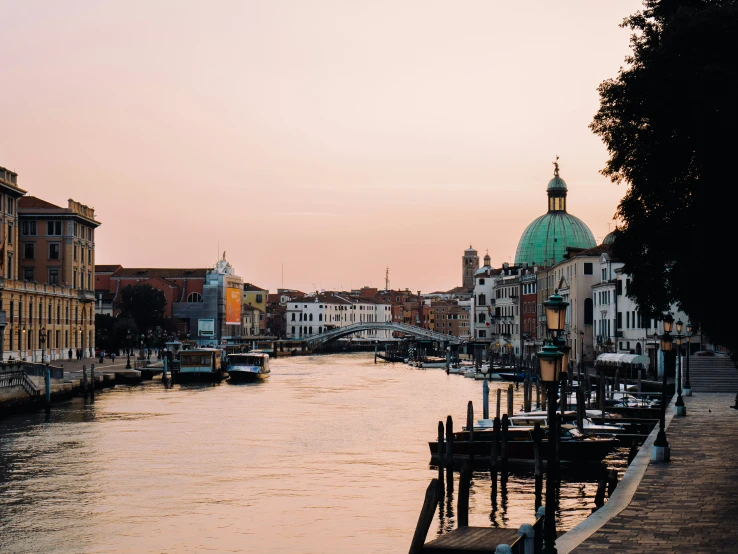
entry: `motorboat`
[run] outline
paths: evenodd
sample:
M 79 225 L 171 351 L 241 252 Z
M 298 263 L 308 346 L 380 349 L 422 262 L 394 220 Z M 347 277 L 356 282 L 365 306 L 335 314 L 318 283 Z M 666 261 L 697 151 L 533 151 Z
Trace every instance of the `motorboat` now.
M 229 380 L 233 382 L 240 382 L 253 381 L 265 378 L 270 374 L 269 359 L 269 355 L 261 352 L 250 352 L 233 354 L 228 357 L 227 370 L 229 376 Z

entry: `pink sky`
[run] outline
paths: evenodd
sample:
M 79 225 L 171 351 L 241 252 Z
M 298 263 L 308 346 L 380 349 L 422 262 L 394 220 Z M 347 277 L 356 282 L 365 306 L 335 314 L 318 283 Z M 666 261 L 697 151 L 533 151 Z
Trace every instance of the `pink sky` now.
M 0 94 L 0 164 L 19 172 L 19 185 L 34 195 L 64 206 L 70 197 L 94 207 L 102 224 L 96 236 L 97 263 L 119 263 L 125 266 L 211 266 L 223 250 L 241 277 L 271 290 L 283 286 L 305 290 L 384 285 L 385 267 L 389 266 L 391 286 L 426 291 L 450 288 L 461 284 L 461 254 L 470 243 L 483 254 L 488 249 L 495 266 L 512 259 L 523 228 L 546 209 L 545 189 L 556 153 L 569 188 L 568 210 L 585 221 L 599 241 L 607 232 L 623 189 L 598 174 L 607 159 L 605 147 L 587 128 L 598 106 L 597 84 L 616 75 L 628 52 L 628 31 L 617 27 L 624 17 L 640 8 L 640 0 L 530 2 L 397 0 L 367 2 L 340 0 L 41 2 L 0 0 L 0 66 L 4 82 Z

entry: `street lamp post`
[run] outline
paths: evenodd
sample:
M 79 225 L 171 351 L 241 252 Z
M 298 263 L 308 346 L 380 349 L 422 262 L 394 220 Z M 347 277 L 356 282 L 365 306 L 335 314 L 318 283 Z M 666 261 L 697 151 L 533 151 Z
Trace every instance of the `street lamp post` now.
M 39 331 L 39 343 L 41 350 L 41 363 L 43 364 L 45 361 L 44 354 L 45 356 L 45 347 L 46 335 L 46 331 L 44 327 L 42 327 Z
M 670 449 L 665 432 L 665 415 L 667 400 L 667 394 L 666 390 L 667 386 L 666 365 L 664 362 L 662 377 L 662 387 L 661 410 L 659 426 L 659 430 L 651 451 L 651 461 L 656 462 L 670 462 Z M 661 337 L 660 344 L 662 352 L 670 352 L 672 348 L 672 338 L 670 334 L 673 323 L 673 318 L 669 313 L 664 319 L 664 333 Z M 658 344 L 657 342 L 656 357 L 656 367 L 658 372 Z M 653 334 L 655 343 L 659 338 L 657 334 Z
M 691 348 L 692 327 L 691 322 L 688 321 L 686 327 L 686 333 L 685 337 L 686 343 L 686 366 L 685 381 L 683 391 L 683 396 L 687 396 L 691 397 L 692 395 L 689 370 L 689 360 Z
M 681 372 L 682 374 L 681 359 L 681 348 L 684 337 L 681 333 L 683 328 L 683 324 L 681 320 L 676 321 L 676 329 L 677 333 L 675 337 L 675 342 L 677 346 L 676 354 L 677 358 L 677 376 L 676 374 L 677 399 L 675 403 L 674 413 L 678 416 L 686 416 L 686 407 L 683 400 L 682 393 L 682 379 Z
M 557 292 L 543 303 L 545 311 L 548 332 L 556 337 L 537 354 L 539 361 L 541 381 L 546 383 L 548 398 L 548 435 L 547 458 L 546 497 L 544 528 L 544 554 L 556 554 L 556 526 L 555 515 L 556 495 L 555 486 L 556 460 L 557 422 L 556 391 L 563 365 L 565 352 L 557 348 L 556 344 L 561 345 L 561 334 L 564 329 L 565 314 L 568 304 Z
M 130 352 L 131 348 L 130 347 L 132 335 L 129 329 L 126 334 L 126 348 L 127 360 L 126 369 L 131 369 L 130 358 Z
M 578 378 L 580 385 L 584 366 L 583 349 L 584 343 L 584 331 L 580 331 L 580 355 L 578 375 Z

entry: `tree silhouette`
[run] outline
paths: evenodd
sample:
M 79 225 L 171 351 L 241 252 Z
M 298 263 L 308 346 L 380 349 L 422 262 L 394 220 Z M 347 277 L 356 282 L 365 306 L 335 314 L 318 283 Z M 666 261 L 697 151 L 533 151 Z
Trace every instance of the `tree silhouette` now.
M 738 8 L 736 0 L 646 0 L 643 10 L 625 19 L 623 26 L 632 28 L 632 54 L 616 78 L 603 82 L 599 88 L 601 103 L 590 128 L 604 140 L 610 156 L 603 173 L 614 181 L 628 186 L 615 214 L 618 221 L 612 255 L 624 262 L 624 270 L 633 277 L 630 293 L 643 313 L 661 314 L 674 300 L 713 341 L 738 352 L 738 338 L 722 289 L 711 282 L 717 270 L 731 263 L 734 209 L 735 154 L 738 149 L 738 40 Z

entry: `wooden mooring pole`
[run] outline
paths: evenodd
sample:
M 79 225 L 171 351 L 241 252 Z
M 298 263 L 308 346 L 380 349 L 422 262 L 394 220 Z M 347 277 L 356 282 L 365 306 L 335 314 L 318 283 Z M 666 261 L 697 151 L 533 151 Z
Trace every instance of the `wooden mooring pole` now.
M 95 398 L 95 379 L 94 368 L 95 368 L 94 364 L 90 364 L 90 388 L 91 400 L 94 404 Z
M 489 419 L 489 385 L 486 379 L 483 382 L 483 419 Z
M 496 417 L 498 420 L 501 416 L 501 390 L 499 387 L 496 392 Z
M 444 426 L 442 421 L 438 421 L 438 448 L 437 452 L 438 462 L 438 483 L 440 491 L 439 497 L 441 496 L 444 488 L 444 475 L 445 455 Z
M 423 548 L 428 532 L 433 521 L 434 515 L 440 499 L 438 482 L 433 478 L 426 490 L 424 501 L 414 534 L 409 552 L 409 554 L 419 554 L 423 552 Z
M 501 427 L 501 455 L 502 463 L 506 468 L 508 460 L 508 439 L 509 419 L 507 414 L 502 416 Z
M 458 527 L 468 527 L 469 503 L 469 498 L 472 474 L 469 463 L 465 462 L 461 470 L 459 481 L 459 488 L 457 510 L 457 515 Z
M 50 379 L 51 381 L 50 369 L 47 364 L 44 374 L 45 390 L 45 411 L 47 416 L 51 415 L 50 414 L 51 398 L 51 386 Z
M 512 383 L 508 386 L 507 395 L 507 413 L 508 417 L 513 415 L 513 387 Z
M 447 492 L 450 494 L 453 490 L 453 465 L 454 461 L 453 456 L 453 423 L 452 416 L 448 414 L 446 424 L 446 466 L 446 482 Z
M 82 367 L 82 385 L 83 393 L 86 399 L 88 392 L 88 383 L 87 376 L 86 367 L 84 364 Z

